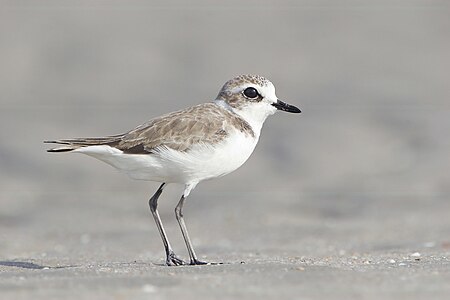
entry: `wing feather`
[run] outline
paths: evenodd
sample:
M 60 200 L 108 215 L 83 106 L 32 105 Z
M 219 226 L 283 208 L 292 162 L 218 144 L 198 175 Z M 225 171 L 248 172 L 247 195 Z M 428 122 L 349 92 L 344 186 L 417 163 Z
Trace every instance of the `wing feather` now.
M 47 150 L 51 152 L 64 152 L 74 150 L 82 147 L 98 145 L 109 145 L 130 154 L 146 154 L 156 152 L 158 148 L 165 147 L 182 152 L 187 151 L 194 145 L 200 143 L 211 145 L 219 142 L 226 138 L 230 132 L 233 126 L 241 131 L 254 136 L 254 133 L 250 125 L 240 117 L 224 108 L 213 103 L 204 103 L 187 109 L 167 114 L 149 121 L 124 134 L 98 138 L 85 138 L 65 139 L 45 142 L 50 143 L 55 143 L 65 145 L 61 147 Z
M 179 151 L 186 151 L 190 149 L 193 144 L 200 143 L 211 144 L 219 142 L 227 136 L 230 124 L 220 111 L 217 105 L 210 103 L 206 103 L 181 111 L 171 113 L 150 121 L 125 134 L 120 141 L 115 147 L 125 152 L 132 150 L 132 154 L 138 149 L 144 153 L 150 153 L 159 147 L 167 147 Z

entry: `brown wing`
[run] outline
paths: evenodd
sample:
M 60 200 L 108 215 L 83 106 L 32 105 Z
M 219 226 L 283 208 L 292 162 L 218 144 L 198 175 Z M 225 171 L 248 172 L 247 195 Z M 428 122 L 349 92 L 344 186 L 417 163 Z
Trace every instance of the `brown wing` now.
M 227 118 L 223 118 L 223 112 L 217 105 L 210 103 L 205 103 L 189 108 L 185 110 L 171 113 L 152 120 L 123 135 L 121 140 L 113 146 L 127 153 L 132 153 L 136 154 L 145 153 L 151 153 L 155 148 L 163 146 L 180 151 L 188 151 L 193 144 L 200 143 L 210 144 L 218 142 L 224 139 L 227 135 L 227 128 L 230 124 Z
M 179 151 L 186 151 L 190 149 L 193 144 L 201 143 L 210 144 L 219 142 L 227 136 L 229 131 L 232 126 L 245 133 L 254 136 L 254 132 L 248 123 L 241 118 L 225 109 L 213 103 L 204 103 L 184 110 L 171 113 L 149 121 L 124 134 L 99 138 L 85 138 L 67 139 L 52 141 L 46 141 L 46 143 L 52 143 L 63 144 L 64 146 L 48 150 L 50 152 L 64 152 L 73 150 L 82 147 L 94 145 L 108 145 L 119 149 L 126 153 L 135 154 L 145 154 L 152 153 L 156 148 L 164 146 Z

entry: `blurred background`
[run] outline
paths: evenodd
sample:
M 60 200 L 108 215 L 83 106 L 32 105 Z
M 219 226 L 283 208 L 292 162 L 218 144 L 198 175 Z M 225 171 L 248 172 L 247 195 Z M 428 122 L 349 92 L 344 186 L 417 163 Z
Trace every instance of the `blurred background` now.
M 103 163 L 81 155 L 45 153 L 44 139 L 97 136 L 122 133 L 153 117 L 214 99 L 224 82 L 238 74 L 251 73 L 265 76 L 275 84 L 278 97 L 302 109 L 301 115 L 278 113 L 266 121 L 258 147 L 247 163 L 237 171 L 223 178 L 199 184 L 186 203 L 185 217 L 199 256 L 219 257 L 227 253 L 260 253 L 270 255 L 319 255 L 426 247 L 449 248 L 450 142 L 450 9 L 447 1 L 430 0 L 348 1 L 193 1 L 0 1 L 0 246 L 1 258 L 71 257 L 161 260 L 163 253 L 159 235 L 148 210 L 147 200 L 158 187 L 158 183 L 134 181 Z M 175 249 L 184 256 L 185 249 L 172 211 L 182 193 L 182 187 L 174 185 L 168 188 L 160 200 L 160 212 Z

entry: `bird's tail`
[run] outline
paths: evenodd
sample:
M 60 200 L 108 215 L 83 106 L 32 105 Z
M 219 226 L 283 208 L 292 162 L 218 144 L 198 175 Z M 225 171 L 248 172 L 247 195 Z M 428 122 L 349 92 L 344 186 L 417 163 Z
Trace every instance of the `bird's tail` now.
M 44 141 L 44 143 L 49 143 L 58 144 L 62 146 L 54 148 L 48 149 L 47 152 L 69 152 L 81 148 L 89 146 L 104 145 L 108 145 L 112 146 L 116 144 L 120 141 L 121 135 L 113 136 L 98 138 L 76 138 L 72 139 L 50 140 Z

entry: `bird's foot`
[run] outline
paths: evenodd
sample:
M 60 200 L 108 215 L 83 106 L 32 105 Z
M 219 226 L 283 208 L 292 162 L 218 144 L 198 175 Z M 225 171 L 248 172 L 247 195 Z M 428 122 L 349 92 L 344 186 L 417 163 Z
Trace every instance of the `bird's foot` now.
M 183 260 L 176 256 L 174 252 L 172 251 L 170 251 L 167 256 L 166 259 L 166 265 L 169 266 L 175 266 L 186 265 L 186 261 L 185 263 Z
M 224 263 L 205 262 L 201 261 L 200 261 L 197 259 L 191 259 L 190 263 L 188 264 L 193 265 L 220 265 Z

